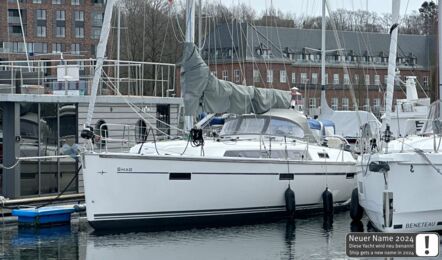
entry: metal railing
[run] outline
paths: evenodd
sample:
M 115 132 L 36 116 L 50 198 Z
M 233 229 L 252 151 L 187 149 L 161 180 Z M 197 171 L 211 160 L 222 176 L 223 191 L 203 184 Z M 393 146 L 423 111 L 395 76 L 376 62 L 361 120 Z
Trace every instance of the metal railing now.
M 6 93 L 58 94 L 83 95 L 89 95 L 95 70 L 95 59 L 59 59 L 57 60 L 32 60 L 28 62 L 23 60 L 17 61 L 4 61 L 0 62 L 0 86 L 11 91 Z M 105 60 L 104 63 L 102 76 L 100 80 L 99 95 L 118 95 L 119 92 L 124 95 L 168 97 L 172 97 L 176 96 L 175 82 L 176 68 L 175 64 L 131 61 Z M 73 68 L 74 76 L 70 75 L 69 68 Z M 65 74 L 59 75 L 64 71 Z

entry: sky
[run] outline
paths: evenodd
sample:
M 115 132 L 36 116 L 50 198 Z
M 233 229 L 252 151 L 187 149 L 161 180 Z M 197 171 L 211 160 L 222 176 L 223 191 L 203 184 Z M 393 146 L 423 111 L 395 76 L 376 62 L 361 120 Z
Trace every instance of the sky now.
M 259 14 L 273 3 L 274 7 L 285 12 L 290 12 L 295 14 L 298 16 L 306 15 L 311 16 L 317 16 L 321 15 L 321 8 L 322 0 L 223 0 L 222 2 L 227 5 L 237 4 L 238 2 L 247 4 L 253 7 L 257 12 Z M 361 9 L 363 10 L 367 10 L 376 12 L 380 14 L 387 13 L 391 13 L 391 0 L 328 0 L 329 5 L 332 10 L 340 9 L 355 10 Z M 409 14 L 413 11 L 417 11 L 424 1 L 425 0 L 401 0 L 401 8 L 400 15 Z M 435 0 L 436 4 L 439 1 Z

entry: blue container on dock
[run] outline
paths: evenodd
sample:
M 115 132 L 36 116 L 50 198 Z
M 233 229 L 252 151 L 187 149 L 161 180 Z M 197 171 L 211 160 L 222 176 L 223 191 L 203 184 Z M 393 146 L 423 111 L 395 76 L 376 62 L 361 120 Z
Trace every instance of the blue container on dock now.
M 57 225 L 70 223 L 71 218 L 71 214 L 76 210 L 71 206 L 68 207 L 64 206 L 49 206 L 51 207 L 34 208 L 30 208 L 16 209 L 12 211 L 12 215 L 18 217 L 18 221 L 19 225 L 41 226 L 42 225 Z

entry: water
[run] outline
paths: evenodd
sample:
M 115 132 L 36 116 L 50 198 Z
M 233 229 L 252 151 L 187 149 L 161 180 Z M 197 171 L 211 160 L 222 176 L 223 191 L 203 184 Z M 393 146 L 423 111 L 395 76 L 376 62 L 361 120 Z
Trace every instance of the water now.
M 178 231 L 117 233 L 104 235 L 96 234 L 83 219 L 68 226 L 39 229 L 28 228 L 24 229 L 13 226 L 3 226 L 1 234 L 1 246 L 0 259 L 167 259 L 332 259 L 345 259 L 345 236 L 351 229 L 351 220 L 348 212 L 335 213 L 333 223 L 325 221 L 321 215 L 303 219 L 297 219 L 293 225 L 284 221 L 274 223 L 240 226 L 216 228 L 195 229 Z M 363 223 L 365 230 L 367 221 Z

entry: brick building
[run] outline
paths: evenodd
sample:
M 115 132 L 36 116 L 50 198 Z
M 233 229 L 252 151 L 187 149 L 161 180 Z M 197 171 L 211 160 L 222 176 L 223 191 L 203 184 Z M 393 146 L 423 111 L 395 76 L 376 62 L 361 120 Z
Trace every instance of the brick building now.
M 244 23 L 220 24 L 206 37 L 204 46 L 201 53 L 212 71 L 218 78 L 242 84 L 253 85 L 266 88 L 270 87 L 288 90 L 294 86 L 299 88 L 308 105 L 310 112 L 314 113 L 320 102 L 321 82 L 320 68 L 321 64 L 321 30 L 314 30 L 260 26 L 254 26 Z M 384 96 L 387 78 L 388 57 L 390 41 L 389 35 L 380 33 L 350 32 L 341 31 L 337 32 L 326 31 L 326 73 L 327 97 L 329 105 L 333 108 L 339 110 L 355 109 L 350 94 L 350 85 L 352 86 L 360 109 L 369 110 L 379 115 L 383 107 Z M 429 87 L 432 83 L 430 72 L 431 58 L 434 54 L 435 47 L 431 36 L 411 35 L 399 35 L 398 44 L 397 67 L 400 71 L 401 80 L 405 80 L 406 76 L 416 76 L 419 94 L 421 96 L 425 95 L 423 89 L 429 95 Z M 405 88 L 398 83 L 395 89 L 394 98 L 403 98 Z M 342 52 L 337 51 L 338 47 L 336 35 L 339 39 Z
M 94 56 L 97 43 L 100 36 L 105 4 L 106 0 L 19 0 L 20 4 L 20 10 L 16 0 L 2 0 L 0 3 L 0 32 L 0 60 L 21 60 L 25 59 L 25 47 L 22 35 L 22 27 L 20 23 L 20 14 L 21 14 L 27 45 L 27 50 L 31 60 L 38 59 L 58 59 L 60 56 L 56 54 L 62 52 L 66 58 L 87 59 Z

